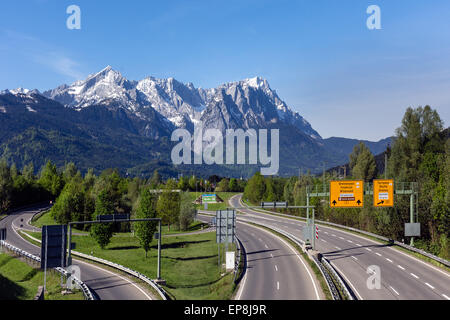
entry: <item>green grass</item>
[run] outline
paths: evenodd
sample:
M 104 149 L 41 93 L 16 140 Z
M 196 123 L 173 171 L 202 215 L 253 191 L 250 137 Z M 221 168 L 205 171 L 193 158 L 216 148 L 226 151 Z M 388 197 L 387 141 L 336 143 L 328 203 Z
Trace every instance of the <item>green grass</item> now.
M 0 215 L 0 221 L 6 217 L 8 215 Z
M 239 192 L 217 192 L 214 194 L 217 194 L 224 202 L 222 203 L 208 204 L 208 211 L 224 210 L 230 207 L 228 203 L 228 200 L 235 195 L 240 194 Z M 189 192 L 190 196 L 192 200 L 193 201 L 194 201 L 203 194 L 213 194 L 213 192 Z M 196 205 L 196 209 L 200 210 L 204 210 L 204 204 L 198 204 L 200 205 Z
M 17 258 L 5 253 L 0 253 L 0 300 L 32 300 L 35 296 L 39 286 L 43 286 L 44 280 L 44 272 L 34 267 L 31 266 Z M 61 295 L 60 274 L 53 270 L 48 270 L 47 276 L 45 300 L 84 300 L 83 294 L 77 290 L 74 294 L 68 295 Z
M 35 220 L 33 219 L 30 223 L 32 226 L 40 228 L 45 225 L 58 225 L 59 223 L 54 220 L 53 217 L 51 217 L 50 211 L 47 211 Z M 73 232 L 79 233 L 83 233 L 87 234 L 87 232 L 82 230 L 80 230 L 73 228 Z
M 163 239 L 162 244 L 161 276 L 168 284 L 164 287 L 171 296 L 179 300 L 229 300 L 234 290 L 233 273 L 222 276 L 218 264 L 218 251 L 214 232 L 200 234 L 170 237 Z M 140 247 L 138 239 L 130 234 L 117 234 L 112 238 L 111 242 L 105 249 L 101 249 L 90 236 L 73 236 L 72 241 L 76 243 L 76 251 L 92 255 L 123 265 L 155 279 L 157 268 L 157 240 L 153 241 L 147 258 L 145 258 L 145 251 Z M 30 232 L 32 236 L 40 239 L 41 233 Z

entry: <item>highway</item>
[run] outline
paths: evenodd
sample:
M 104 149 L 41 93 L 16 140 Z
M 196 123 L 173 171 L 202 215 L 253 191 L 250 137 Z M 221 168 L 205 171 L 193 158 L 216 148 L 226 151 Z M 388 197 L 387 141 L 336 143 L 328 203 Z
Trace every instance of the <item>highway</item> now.
M 319 226 L 319 240 L 316 240 L 316 249 L 329 259 L 336 269 L 347 281 L 357 298 L 361 300 L 450 300 L 450 274 L 443 270 L 392 247 L 378 243 L 364 237 L 329 227 Z M 304 222 L 247 209 L 242 209 L 243 214 L 238 215 L 239 222 L 244 220 L 264 223 L 281 229 L 303 239 L 302 229 Z M 373 274 L 368 272 L 369 266 L 379 266 L 381 285 L 379 289 L 371 289 L 367 284 L 367 280 Z M 234 207 L 242 207 L 241 194 L 230 199 L 230 205 Z
M 79 260 L 73 259 L 73 264 L 79 266 L 81 271 L 81 279 L 94 293 L 100 300 L 152 300 L 151 295 L 131 280 L 118 274 L 89 263 Z M 41 252 L 41 248 L 25 240 L 18 234 L 17 230 L 21 227 L 28 230 L 37 231 L 36 228 L 29 226 L 28 223 L 33 215 L 41 208 L 36 206 L 35 208 L 23 209 L 9 215 L 0 222 L 0 228 L 7 228 L 7 242 L 16 247 L 35 255 L 40 256 Z
M 272 233 L 263 229 L 241 222 L 236 222 L 236 234 L 242 243 L 246 251 L 247 269 L 235 298 L 237 300 L 317 300 L 324 299 L 324 296 L 313 272 L 301 256 L 297 253 L 293 247 Z M 202 217 L 202 220 L 208 222 L 212 217 Z

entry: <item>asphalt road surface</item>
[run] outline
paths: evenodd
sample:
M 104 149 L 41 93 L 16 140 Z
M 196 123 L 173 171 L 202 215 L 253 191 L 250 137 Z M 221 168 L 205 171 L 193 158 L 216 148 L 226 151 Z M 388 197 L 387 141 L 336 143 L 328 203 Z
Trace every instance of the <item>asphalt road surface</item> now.
M 80 266 L 81 275 L 81 279 L 94 293 L 101 300 L 152 300 L 151 295 L 131 280 L 125 277 L 91 264 L 74 259 L 72 264 Z M 18 211 L 4 218 L 0 223 L 0 228 L 7 228 L 7 242 L 12 245 L 28 252 L 34 255 L 40 256 L 41 250 L 40 248 L 24 240 L 18 233 L 17 229 L 21 227 L 24 229 L 34 231 L 40 231 L 39 229 L 29 226 L 27 223 L 31 218 L 41 207 L 35 207 Z
M 247 265 L 247 269 L 236 296 L 236 300 L 319 300 L 324 298 L 323 294 L 313 272 L 301 256 L 292 247 L 278 237 L 268 231 L 243 223 L 237 222 L 236 227 L 236 234 L 242 243 L 246 251 Z M 202 221 L 208 221 L 212 218 L 202 217 Z
M 450 300 L 450 274 L 443 270 L 390 246 L 380 244 L 364 237 L 329 227 L 319 226 L 319 238 L 316 242 L 316 249 L 329 259 L 339 272 L 347 281 L 358 299 L 383 300 L 437 300 L 442 299 Z M 258 212 L 248 209 L 243 209 L 244 215 L 237 216 L 251 221 L 260 222 L 279 228 L 298 237 L 303 238 L 302 228 L 306 223 L 291 219 Z M 380 281 L 379 289 L 373 286 L 374 282 L 370 281 L 368 286 L 368 279 L 374 275 L 370 270 L 377 270 Z M 242 207 L 240 201 L 242 194 L 230 199 L 230 204 L 234 207 Z

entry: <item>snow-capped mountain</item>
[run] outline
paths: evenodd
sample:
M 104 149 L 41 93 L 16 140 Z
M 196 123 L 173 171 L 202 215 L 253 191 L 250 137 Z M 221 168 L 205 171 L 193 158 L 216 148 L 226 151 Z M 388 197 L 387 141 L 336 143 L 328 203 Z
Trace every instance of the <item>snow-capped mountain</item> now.
M 51 158 L 61 166 L 68 161 L 74 161 L 84 170 L 94 167 L 98 171 L 115 167 L 142 175 L 150 175 L 156 168 L 165 170 L 165 175 L 175 175 L 183 169 L 186 174 L 195 172 L 202 175 L 221 174 L 238 177 L 252 175 L 257 166 L 195 166 L 175 167 L 170 160 L 171 150 L 175 143 L 169 139 L 176 128 L 186 128 L 192 132 L 195 124 L 201 122 L 204 128 L 229 129 L 280 129 L 280 175 L 296 175 L 299 168 L 321 171 L 320 164 L 323 160 L 329 168 L 348 161 L 348 151 L 359 141 L 346 139 L 323 139 L 302 116 L 287 106 L 263 78 L 258 77 L 227 83 L 211 89 L 195 88 L 192 83 L 182 83 L 172 78 L 162 79 L 147 77 L 139 81 L 130 81 L 109 66 L 101 71 L 70 85 L 63 85 L 43 93 L 22 88 L 0 91 L 0 157 L 22 166 L 32 160 L 38 168 Z M 380 150 L 387 144 L 383 141 L 373 144 L 372 150 Z
M 130 81 L 126 79 L 118 72 L 109 66 L 98 73 L 91 75 L 85 80 L 76 82 L 71 85 L 63 85 L 43 93 L 44 96 L 57 101 L 68 107 L 78 110 L 93 105 L 103 105 L 122 108 L 133 114 L 144 121 L 148 120 L 148 109 L 153 109 L 170 122 L 174 127 L 192 129 L 195 123 L 202 121 L 205 128 L 218 128 L 222 130 L 229 128 L 265 128 L 269 124 L 275 124 L 292 125 L 310 137 L 319 141 L 321 137 L 306 120 L 287 106 L 270 87 L 266 80 L 258 77 L 237 82 L 228 83 L 212 89 L 195 88 L 192 83 L 184 84 L 172 78 L 160 79 L 149 77 L 139 81 Z

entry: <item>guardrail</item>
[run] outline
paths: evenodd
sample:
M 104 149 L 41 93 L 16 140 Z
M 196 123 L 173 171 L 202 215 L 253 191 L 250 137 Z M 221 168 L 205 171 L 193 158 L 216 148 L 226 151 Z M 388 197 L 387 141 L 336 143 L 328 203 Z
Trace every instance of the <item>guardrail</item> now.
M 138 272 L 123 266 L 107 260 L 99 258 L 89 255 L 74 251 L 71 251 L 71 254 L 77 256 L 109 266 L 122 271 L 136 277 L 141 280 L 145 282 L 154 288 L 163 300 L 167 300 L 171 298 L 165 291 L 152 280 L 146 276 Z M 26 236 L 35 241 L 41 243 L 41 240 L 35 238 L 25 233 Z
M 146 276 L 138 272 L 123 266 L 104 259 L 99 258 L 81 253 L 75 251 L 71 251 L 71 254 L 77 256 L 103 264 L 117 269 L 136 277 L 150 285 L 153 289 L 154 288 L 163 300 L 170 300 L 170 297 L 165 290 L 158 285 L 152 280 Z M 37 215 L 48 209 L 48 207 L 40 210 L 32 216 L 31 220 Z M 41 243 L 41 240 L 35 238 L 25 233 L 26 236 L 30 238 L 39 243 Z
M 324 257 L 322 255 L 321 260 L 322 265 L 327 269 L 329 275 L 333 277 L 339 287 L 346 297 L 350 300 L 356 300 L 355 296 L 349 288 L 348 286 L 342 278 L 336 271 L 329 261 Z
M 404 248 L 410 251 L 418 253 L 426 257 L 436 261 L 450 268 L 450 261 L 436 256 L 423 250 L 419 249 L 398 241 L 392 241 L 392 239 L 362 230 L 355 228 L 316 219 L 315 222 L 319 224 L 326 225 L 346 230 L 351 231 L 362 234 L 384 241 L 392 243 L 396 245 Z M 269 213 L 273 215 L 277 215 L 288 218 L 293 219 L 297 219 L 306 220 L 306 218 L 284 214 L 266 210 L 258 209 L 254 211 L 260 211 Z M 246 204 L 241 201 L 244 206 L 248 206 Z
M 0 245 L 5 247 L 9 250 L 28 259 L 32 260 L 39 263 L 41 262 L 41 258 L 38 256 L 33 255 L 8 243 L 2 240 L 1 242 L 0 240 Z M 83 294 L 87 300 L 96 300 L 89 288 L 86 284 L 79 279 L 73 276 L 73 280 L 79 287 L 82 290 Z M 59 267 L 54 269 L 63 275 L 67 277 L 69 275 L 65 269 Z
M 237 258 L 235 263 L 234 274 L 234 278 L 233 280 L 236 284 L 236 280 L 239 269 L 239 265 L 240 267 L 242 257 L 245 255 L 245 249 L 239 238 L 235 235 L 234 237 L 236 245 L 237 245 Z M 244 255 L 241 253 L 244 252 Z M 245 257 L 244 258 L 245 260 Z M 244 267 L 245 269 L 245 266 Z
M 159 286 L 152 280 L 146 276 L 138 272 L 126 267 L 110 261 L 92 256 L 77 252 L 73 251 L 72 250 L 72 254 L 77 256 L 103 264 L 114 268 L 124 272 L 133 276 L 145 282 L 155 289 L 164 301 L 170 299 L 170 298 L 166 291 Z
M 329 265 L 330 270 L 334 272 L 330 275 L 328 272 L 328 267 L 323 266 L 321 260 L 319 260 L 312 255 L 309 254 L 308 250 L 305 249 L 305 242 L 301 239 L 300 239 L 285 231 L 272 226 L 263 224 L 259 222 L 257 223 L 253 221 L 244 219 L 241 217 L 239 220 L 259 225 L 270 229 L 286 237 L 296 244 L 311 258 L 318 268 L 326 281 L 327 285 L 334 300 L 340 300 L 341 298 L 333 281 L 331 276 L 335 276 L 343 285 L 343 288 L 347 289 L 347 287 L 344 283 L 343 279 L 340 277 L 331 265 Z M 354 297 L 347 290 L 343 290 L 344 293 L 347 299 L 354 300 Z

